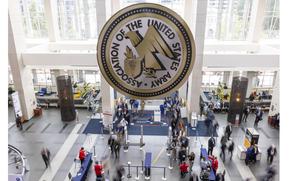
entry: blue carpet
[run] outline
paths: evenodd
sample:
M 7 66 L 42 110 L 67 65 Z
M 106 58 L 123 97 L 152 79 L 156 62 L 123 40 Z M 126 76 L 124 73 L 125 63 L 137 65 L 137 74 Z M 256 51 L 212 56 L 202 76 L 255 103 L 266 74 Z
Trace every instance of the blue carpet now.
M 164 136 L 168 135 L 168 126 L 166 123 L 165 125 L 161 123 L 156 123 L 150 124 L 153 122 L 148 122 L 144 124 L 143 125 L 143 131 L 144 135 L 153 135 Z M 83 132 L 83 134 L 101 134 L 101 131 L 102 123 L 100 123 L 101 119 L 91 119 L 87 125 Z M 196 136 L 209 137 L 210 135 L 204 122 L 205 121 L 198 121 L 196 130 L 192 130 L 191 128 L 187 129 L 189 130 L 189 135 L 192 136 Z M 128 134 L 131 135 L 140 135 L 140 124 L 133 124 L 135 125 L 130 125 L 128 128 Z M 214 136 L 217 137 L 217 133 L 215 131 Z

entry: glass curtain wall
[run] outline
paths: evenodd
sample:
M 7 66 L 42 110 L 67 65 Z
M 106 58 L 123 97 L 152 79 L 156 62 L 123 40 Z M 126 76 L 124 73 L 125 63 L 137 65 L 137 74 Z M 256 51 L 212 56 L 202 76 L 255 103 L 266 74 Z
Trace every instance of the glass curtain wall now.
M 263 25 L 263 31 L 262 38 L 267 39 L 279 39 L 280 20 L 279 15 L 279 0 L 266 0 L 266 4 L 264 20 Z
M 260 72 L 257 76 L 256 83 L 256 87 L 259 88 L 272 88 L 273 86 L 274 79 L 275 73 L 275 72 L 270 71 L 266 71 L 264 72 Z
M 167 7 L 171 9 L 177 13 L 182 17 L 184 17 L 184 14 L 185 0 L 120 0 L 121 2 L 121 8 L 123 8 L 133 4 L 140 3 L 146 3 L 144 2 L 151 3 L 155 3 L 160 4 Z
M 22 23 L 24 28 L 25 34 L 27 38 L 47 38 L 48 36 L 48 27 L 47 22 L 45 18 L 44 1 L 45 0 L 20 0 L 20 10 L 22 17 Z
M 202 77 L 202 85 L 208 87 L 213 87 L 218 86 L 218 83 L 223 81 L 223 76 L 224 72 L 215 72 L 203 71 L 202 74 L 203 74 Z
M 97 28 L 97 23 L 96 0 L 57 0 L 58 10 L 58 25 L 60 32 L 60 38 L 63 40 L 80 40 L 97 39 L 98 35 Z
M 226 40 L 236 40 L 241 41 L 246 40 L 249 28 L 252 4 L 252 0 L 208 0 L 207 13 L 206 28 L 206 32 L 205 39 Z

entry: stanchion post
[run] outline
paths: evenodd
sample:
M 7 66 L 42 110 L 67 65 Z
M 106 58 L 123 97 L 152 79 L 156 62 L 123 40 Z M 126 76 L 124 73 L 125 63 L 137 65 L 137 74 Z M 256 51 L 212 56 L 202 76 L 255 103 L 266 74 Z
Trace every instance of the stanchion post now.
M 142 150 L 144 145 L 143 140 L 143 125 L 140 126 L 141 131 L 140 129 L 141 134 L 140 143 L 140 150 Z
M 171 137 L 172 129 L 172 128 L 173 127 L 169 126 L 168 131 L 168 136 L 167 149 L 167 156 L 170 156 L 170 152 L 171 144 L 172 140 L 171 139 L 172 135 Z
M 131 162 L 128 162 L 128 171 L 127 178 L 131 178 L 132 177 L 130 172 L 130 168 Z
M 125 141 L 124 148 L 124 152 L 128 152 L 128 146 L 129 148 L 128 142 L 127 138 L 128 140 L 128 135 L 127 128 L 125 125 L 124 129 L 125 133 Z
M 95 145 L 94 148 L 94 157 L 96 155 L 95 150 Z
M 173 154 L 171 150 L 171 156 L 170 154 L 169 161 L 169 167 L 168 167 L 170 170 L 173 169 L 172 163 L 173 157 L 172 153 Z
M 136 175 L 135 179 L 138 180 L 139 180 L 138 169 L 138 165 L 136 168 Z
M 164 167 L 164 171 L 163 175 L 162 180 L 167 180 L 166 177 L 166 167 Z
M 103 124 L 101 127 L 101 139 L 104 139 L 103 132 Z
M 145 161 L 141 160 L 141 169 L 140 173 L 143 174 L 144 172 L 143 173 L 144 169 L 143 171 L 144 167 L 143 164 L 144 166 L 144 162 Z

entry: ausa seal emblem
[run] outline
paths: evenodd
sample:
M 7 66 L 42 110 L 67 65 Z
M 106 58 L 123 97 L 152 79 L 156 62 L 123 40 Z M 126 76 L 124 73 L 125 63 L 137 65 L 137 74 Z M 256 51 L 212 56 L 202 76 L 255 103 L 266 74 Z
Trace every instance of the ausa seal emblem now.
M 97 47 L 97 60 L 102 74 L 109 84 L 118 91 L 133 98 L 148 99 L 163 97 L 178 89 L 187 79 L 191 71 L 195 61 L 195 45 L 193 37 L 187 25 L 178 14 L 163 6 L 150 3 L 142 3 L 130 6 L 119 11 L 109 19 L 103 28 L 100 34 Z

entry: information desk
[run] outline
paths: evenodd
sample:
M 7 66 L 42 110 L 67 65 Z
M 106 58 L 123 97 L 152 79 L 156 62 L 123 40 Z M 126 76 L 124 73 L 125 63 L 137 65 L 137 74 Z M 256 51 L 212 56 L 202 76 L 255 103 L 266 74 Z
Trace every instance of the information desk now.
M 208 154 L 207 155 L 207 150 L 205 148 L 201 148 L 200 153 L 200 158 L 204 157 L 206 161 L 209 161 Z M 215 175 L 213 171 L 212 166 L 211 168 L 209 178 L 210 181 L 215 181 L 216 179 Z
M 89 170 L 92 163 L 92 153 L 87 153 L 87 154 L 84 160 L 82 165 L 81 166 L 80 170 L 78 171 L 76 176 L 72 178 L 72 181 L 85 181 L 87 176 L 87 174 Z
M 248 128 L 247 127 L 246 132 L 244 139 L 244 146 L 245 148 L 249 148 L 251 145 L 251 143 L 258 144 L 259 138 L 259 133 L 253 128 Z

